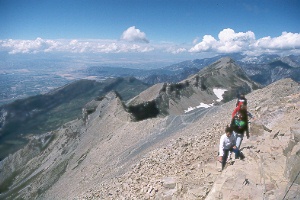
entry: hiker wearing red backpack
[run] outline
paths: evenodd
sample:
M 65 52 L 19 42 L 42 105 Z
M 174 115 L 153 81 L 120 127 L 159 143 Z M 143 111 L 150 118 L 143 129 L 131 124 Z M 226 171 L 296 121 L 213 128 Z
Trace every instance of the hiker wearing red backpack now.
M 236 103 L 236 107 L 239 105 L 243 104 L 243 105 L 247 106 L 247 100 L 244 94 L 240 94 L 238 98 Z
M 254 117 L 251 113 L 247 111 L 247 100 L 243 94 L 241 94 L 237 101 L 236 106 L 236 107 L 233 112 L 232 114 L 232 118 L 234 118 L 239 111 L 242 110 L 242 112 L 246 112 L 247 116 L 251 118 L 252 119 L 254 119 Z

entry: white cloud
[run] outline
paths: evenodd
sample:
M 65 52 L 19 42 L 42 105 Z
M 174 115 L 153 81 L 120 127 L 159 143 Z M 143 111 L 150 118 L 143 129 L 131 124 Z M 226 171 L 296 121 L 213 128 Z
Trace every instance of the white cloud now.
M 291 53 L 299 53 L 300 49 L 300 33 L 291 33 L 283 32 L 281 36 L 273 38 L 269 36 L 256 40 L 255 35 L 252 31 L 242 32 L 236 33 L 233 29 L 228 28 L 221 31 L 218 35 L 218 40 L 210 35 L 205 35 L 202 40 L 202 41 L 190 48 L 188 52 L 195 53 L 209 52 L 216 53 L 235 53 L 237 52 L 255 55 L 265 53 L 279 53 L 285 52 L 286 54 Z
M 257 48 L 266 49 L 275 49 L 279 50 L 290 49 L 299 49 L 300 47 L 300 34 L 298 33 L 293 33 L 283 32 L 281 36 L 273 38 L 269 37 L 265 37 L 258 40 L 257 40 L 253 46 Z
M 221 31 L 218 36 L 220 40 L 220 41 L 225 42 L 243 42 L 251 41 L 255 40 L 255 36 L 253 32 L 249 31 L 248 31 L 245 33 L 241 32 L 235 33 L 235 31 L 229 28 L 228 28 Z
M 187 49 L 182 47 L 174 47 L 172 46 L 168 48 L 167 47 L 166 52 L 174 54 L 177 54 L 182 53 L 187 51 Z
M 48 52 L 52 49 L 58 46 L 60 44 L 56 41 L 52 40 L 44 40 L 40 38 L 38 38 L 34 40 L 15 40 L 9 39 L 1 42 L 2 44 L 1 43 L 2 48 L 7 49 L 9 49 L 9 53 L 13 54 L 18 53 L 37 53 L 41 51 Z
M 218 36 L 219 38 L 219 45 L 217 50 L 222 53 L 231 53 L 243 51 L 243 50 L 248 48 L 249 44 L 252 44 L 255 40 L 255 35 L 253 32 L 249 31 L 248 31 L 245 33 L 241 32 L 235 33 L 235 31 L 231 29 L 224 29 L 224 30 L 220 32 Z
M 68 40 L 64 39 L 56 40 L 37 38 L 33 40 L 16 40 L 10 39 L 4 40 L 0 40 L 0 51 L 5 51 L 11 54 L 24 53 L 49 53 L 53 52 L 70 53 L 101 53 L 105 54 L 128 53 L 143 53 L 152 52 L 151 55 L 170 56 L 176 55 L 186 57 L 190 56 L 195 57 L 195 53 L 202 53 L 199 56 L 206 54 L 214 55 L 222 53 L 236 53 L 234 52 L 244 53 L 248 55 L 259 55 L 264 53 L 293 54 L 300 54 L 300 33 L 283 32 L 280 36 L 273 38 L 269 36 L 258 39 L 255 38 L 255 34 L 251 31 L 243 32 L 236 32 L 232 29 L 228 28 L 220 31 L 217 38 L 215 38 L 211 35 L 204 35 L 203 38 L 198 41 L 198 37 L 194 40 L 195 44 L 191 45 L 186 43 L 179 44 L 175 44 L 171 42 L 149 43 L 144 33 L 132 26 L 122 33 L 122 40 L 114 39 L 109 40 L 99 39 L 74 39 Z
M 254 40 L 255 42 L 255 36 L 253 32 L 249 31 L 245 33 L 241 32 L 237 33 L 236 34 L 234 30 L 228 28 L 221 31 L 218 35 L 219 40 L 216 40 L 213 36 L 209 35 L 205 35 L 200 43 L 197 44 L 188 51 L 193 52 L 200 52 L 211 51 L 219 53 L 230 53 L 237 52 L 241 51 L 249 45 L 249 43 L 253 43 Z
M 52 52 L 61 52 L 84 53 L 109 53 L 142 52 L 146 52 L 153 51 L 155 47 L 153 47 L 148 44 L 141 44 L 129 43 L 125 41 L 111 40 L 56 40 L 46 40 L 39 38 L 33 40 L 12 40 L 12 39 L 0 41 L 0 45 L 1 49 L 7 51 L 11 54 L 22 53 L 29 53 Z
M 197 44 L 192 48 L 188 51 L 193 52 L 200 52 L 205 51 L 203 52 L 208 51 L 214 49 L 215 47 L 218 43 L 218 42 L 213 36 L 209 35 L 205 35 L 203 38 L 202 42 L 201 42 Z
M 149 43 L 149 41 L 146 37 L 146 34 L 145 33 L 140 31 L 140 30 L 135 28 L 135 26 L 131 26 L 133 27 L 129 27 L 127 30 L 126 29 L 123 33 L 121 37 L 122 40 L 124 40 L 132 42 L 142 42 Z

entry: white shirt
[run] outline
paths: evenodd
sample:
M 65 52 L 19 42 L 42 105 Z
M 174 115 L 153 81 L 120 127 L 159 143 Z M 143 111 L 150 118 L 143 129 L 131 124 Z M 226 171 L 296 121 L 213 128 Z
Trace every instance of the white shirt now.
M 230 138 L 229 136 L 228 138 L 226 134 L 223 134 L 220 139 L 219 154 L 219 156 L 223 156 L 223 149 L 229 149 L 234 146 L 235 146 L 236 142 L 236 138 L 235 138 L 234 134 L 231 134 Z

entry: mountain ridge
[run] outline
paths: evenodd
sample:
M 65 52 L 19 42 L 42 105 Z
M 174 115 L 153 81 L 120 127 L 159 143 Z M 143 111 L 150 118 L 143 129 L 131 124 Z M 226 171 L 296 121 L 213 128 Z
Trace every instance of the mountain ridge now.
M 158 109 L 160 114 L 164 115 L 173 114 L 182 114 L 190 107 L 195 107 L 200 105 L 200 103 L 210 104 L 215 103 L 218 98 L 213 92 L 213 88 L 218 88 L 226 90 L 223 96 L 225 102 L 235 98 L 238 93 L 247 93 L 259 88 L 261 86 L 250 80 L 242 69 L 229 57 L 225 57 L 200 70 L 199 72 L 178 83 L 173 83 L 157 84 L 149 88 L 126 103 L 127 106 L 135 106 L 143 104 L 146 102 L 154 102 Z
M 241 196 L 253 199 L 283 197 L 288 188 L 292 186 L 287 195 L 290 199 L 299 197 L 299 179 L 294 181 L 300 161 L 297 151 L 300 145 L 299 140 L 300 127 L 296 126 L 299 119 L 300 85 L 290 79 L 285 79 L 247 94 L 249 110 L 256 118 L 251 124 L 250 139 L 244 139 L 242 146 L 246 158 L 243 162 L 238 160 L 232 165 L 228 165 L 224 172 L 218 172 L 219 164 L 216 160 L 218 148 L 218 141 L 225 127 L 229 123 L 232 111 L 235 105 L 235 100 L 205 109 L 201 108 L 182 115 L 172 115 L 162 118 L 153 118 L 140 121 L 132 121 L 131 114 L 127 112 L 117 94 L 112 92 L 102 99 L 94 112 L 89 115 L 85 127 L 82 120 L 76 120 L 66 124 L 58 130 L 48 134 L 48 141 L 45 148 L 38 151 L 34 144 L 26 150 L 22 150 L 1 162 L 0 168 L 2 172 L 0 180 L 7 180 L 3 176 L 9 176 L 15 169 L 19 172 L 13 176 L 12 182 L 7 185 L 8 191 L 1 189 L 2 197 L 10 198 L 39 199 L 118 199 L 122 198 L 137 199 L 146 198 L 153 199 L 157 198 L 162 199 L 170 198 L 181 199 L 214 199 L 221 195 L 223 199 L 232 199 Z M 19 158 L 33 157 L 29 161 L 22 164 Z M 238 183 L 228 191 L 228 185 L 234 182 Z M 18 191 L 18 187 L 26 182 L 26 187 Z M 264 164 L 255 162 L 263 156 Z M 262 168 L 254 166 L 263 166 L 265 175 L 259 173 Z M 20 169 L 12 164 L 18 161 Z M 246 178 L 250 184 L 243 185 Z M 264 126 L 268 128 L 271 132 L 265 131 Z M 274 169 L 277 164 L 282 167 Z
M 298 154 L 300 129 L 297 125 L 299 121 L 300 85 L 291 79 L 284 79 L 260 89 L 245 76 L 242 68 L 229 58 L 223 58 L 204 69 L 197 74 L 175 84 L 159 84 L 140 93 L 141 101 L 131 105 L 140 113 L 151 113 L 156 105 L 151 102 L 159 97 L 163 105 L 170 104 L 165 107 L 157 107 L 168 110 L 167 114 L 147 116 L 141 119 L 128 107 L 117 92 L 110 91 L 112 85 L 104 90 L 111 92 L 84 105 L 82 112 L 82 116 L 40 136 L 33 135 L 29 144 L 0 162 L 0 198 L 13 199 L 21 198 L 26 199 L 120 199 L 124 198 L 133 199 L 166 199 L 170 198 L 181 199 L 214 199 L 220 196 L 232 200 L 240 195 L 253 199 L 272 198 L 283 195 L 291 185 L 288 194 L 291 198 L 299 198 L 297 172 L 300 161 Z M 242 147 L 246 157 L 245 162 L 237 160 L 232 166 L 228 165 L 223 174 L 218 171 L 218 164 L 216 160 L 219 138 L 230 121 L 232 112 L 235 107 L 235 100 L 226 99 L 223 94 L 224 101 L 208 108 L 198 108 L 185 114 L 184 109 L 193 102 L 197 104 L 204 99 L 191 97 L 196 94 L 185 90 L 190 87 L 207 93 L 209 102 L 218 98 L 211 89 L 222 84 L 231 90 L 232 99 L 238 91 L 244 92 L 250 90 L 247 94 L 249 110 L 256 118 L 251 124 L 250 140 L 244 139 Z M 237 181 L 238 185 L 228 192 L 227 185 Z M 246 178 L 251 183 L 241 193 Z M 274 165 L 281 168 L 272 171 Z M 262 167 L 266 175 L 261 174 Z M 262 159 L 265 163 L 257 162 Z M 170 106 L 173 102 L 174 109 Z M 260 168 L 255 167 L 259 163 Z M 250 191 L 256 191 L 253 195 Z
M 124 78 L 109 79 L 104 82 L 98 82 L 91 80 L 80 80 L 51 91 L 47 94 L 34 96 L 24 99 L 18 100 L 10 104 L 0 106 L 0 139 L 1 143 L 0 148 L 0 159 L 2 159 L 10 153 L 15 151 L 18 147 L 19 143 L 25 144 L 27 139 L 24 137 L 29 134 L 40 134 L 57 128 L 67 122 L 82 116 L 82 109 L 86 103 L 94 99 L 99 99 L 108 92 L 112 90 L 115 90 L 121 94 L 124 100 L 129 99 L 150 86 L 132 77 L 128 77 Z

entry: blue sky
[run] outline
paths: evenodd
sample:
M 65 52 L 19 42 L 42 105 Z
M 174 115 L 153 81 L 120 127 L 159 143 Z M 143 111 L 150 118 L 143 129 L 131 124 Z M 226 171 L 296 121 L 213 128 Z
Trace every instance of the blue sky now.
M 199 58 L 225 53 L 244 53 L 250 55 L 258 55 L 264 53 L 299 54 L 300 50 L 300 1 L 296 0 L 200 0 L 0 0 L 0 52 L 6 52 L 10 55 L 19 54 L 29 54 L 36 55 L 40 53 L 47 54 L 55 53 L 64 54 L 92 54 L 99 57 L 99 62 L 109 62 L 109 60 L 132 62 L 136 60 L 160 61 Z

